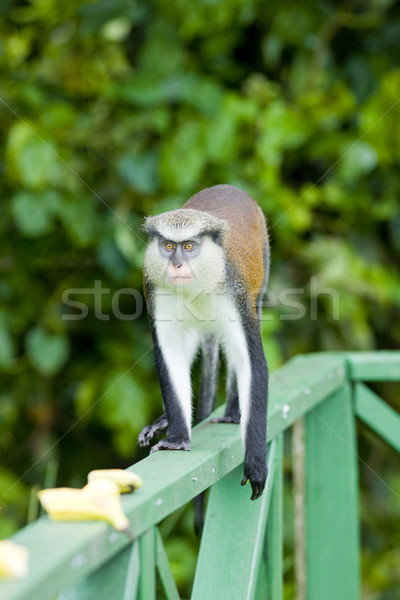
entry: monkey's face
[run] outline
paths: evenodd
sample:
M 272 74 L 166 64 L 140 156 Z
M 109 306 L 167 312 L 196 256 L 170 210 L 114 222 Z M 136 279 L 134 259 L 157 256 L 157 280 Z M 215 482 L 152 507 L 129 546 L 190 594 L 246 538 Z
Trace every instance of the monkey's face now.
M 169 284 L 178 286 L 187 285 L 192 282 L 194 278 L 190 263 L 191 259 L 199 255 L 201 248 L 201 239 L 194 239 L 189 241 L 177 242 L 161 239 L 159 239 L 159 251 L 168 261 L 166 272 L 166 278 Z
M 168 239 L 158 236 L 150 241 L 146 252 L 144 264 L 146 277 L 155 284 L 164 288 L 173 289 L 185 287 L 188 292 L 198 294 L 215 292 L 225 279 L 225 273 L 222 249 L 207 236 L 197 236 L 184 240 Z

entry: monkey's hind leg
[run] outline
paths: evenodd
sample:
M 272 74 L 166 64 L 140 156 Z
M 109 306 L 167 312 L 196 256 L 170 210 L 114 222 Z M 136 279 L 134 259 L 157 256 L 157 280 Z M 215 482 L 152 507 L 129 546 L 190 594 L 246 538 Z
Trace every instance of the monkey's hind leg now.
M 215 335 L 204 335 L 201 340 L 202 364 L 198 406 L 197 411 L 196 420 L 197 424 L 207 418 L 214 409 L 218 382 L 219 352 L 219 342 Z M 195 515 L 194 526 L 197 537 L 200 537 L 203 527 L 204 521 L 205 499 L 205 491 L 194 498 L 194 507 Z
M 237 382 L 235 373 L 232 368 L 228 367 L 227 386 L 227 392 L 228 396 L 227 401 L 225 412 L 223 416 L 218 418 L 214 418 L 209 421 L 212 423 L 232 423 L 239 424 L 240 422 L 239 395 L 238 397 Z
M 160 417 L 155 420 L 151 425 L 144 427 L 140 433 L 138 438 L 139 444 L 142 447 L 148 446 L 153 438 L 159 436 L 163 432 L 167 430 L 168 426 L 168 422 L 167 417 L 165 412 Z
M 206 419 L 213 410 L 215 406 L 216 394 L 218 382 L 219 354 L 219 346 L 218 339 L 213 335 L 205 335 L 201 341 L 202 363 L 199 397 L 196 421 L 198 423 Z

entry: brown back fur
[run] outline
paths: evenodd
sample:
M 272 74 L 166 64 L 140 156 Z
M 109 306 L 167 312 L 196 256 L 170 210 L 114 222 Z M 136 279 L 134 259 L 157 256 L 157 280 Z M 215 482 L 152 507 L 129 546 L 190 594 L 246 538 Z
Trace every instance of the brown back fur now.
M 265 269 L 269 266 L 264 264 L 264 252 L 268 247 L 268 238 L 264 215 L 256 202 L 245 192 L 233 186 L 227 185 L 217 185 L 201 191 L 188 200 L 183 207 L 206 212 L 226 220 L 229 225 L 229 231 L 226 250 L 228 258 L 238 271 L 244 282 L 249 286 L 254 303 L 264 284 Z

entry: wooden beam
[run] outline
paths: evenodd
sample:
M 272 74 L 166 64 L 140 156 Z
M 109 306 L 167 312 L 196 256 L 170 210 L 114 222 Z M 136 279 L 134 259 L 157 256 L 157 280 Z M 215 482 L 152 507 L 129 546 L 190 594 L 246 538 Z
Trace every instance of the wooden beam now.
M 350 378 L 354 381 L 400 381 L 400 351 L 379 351 L 375 352 L 362 352 L 346 353 L 345 355 L 349 368 L 349 372 Z
M 333 394 L 306 416 L 305 422 L 306 430 L 306 493 L 305 504 L 306 526 L 306 575 L 307 600 L 331 600 L 346 599 L 357 600 L 360 596 L 358 481 L 358 471 L 354 419 L 351 394 L 351 388 L 349 384 Z
M 240 466 L 213 486 L 210 493 L 191 600 L 203 600 L 207 598 L 229 598 L 229 600 L 253 600 L 255 596 L 259 566 L 263 550 L 268 509 L 275 478 L 277 474 L 276 465 L 276 444 L 275 439 L 271 444 L 268 464 L 269 472 L 266 489 L 260 499 L 250 504 L 247 489 L 238 490 L 237 481 L 240 476 Z
M 378 395 L 362 383 L 357 383 L 354 390 L 355 404 L 355 411 L 358 417 L 362 420 L 381 437 L 387 441 L 394 449 L 400 452 L 400 415 L 387 404 L 382 401 Z
M 231 424 L 213 424 L 205 421 L 193 429 L 191 452 L 158 452 L 130 467 L 144 479 L 144 485 L 132 495 L 123 495 L 121 499 L 124 510 L 130 519 L 132 533 L 136 539 L 171 513 L 229 473 L 242 463 L 244 454 L 239 426 Z M 12 536 L 14 541 L 27 547 L 30 552 L 30 569 L 27 578 L 11 583 L 0 583 L 0 597 L 4 600 L 51 600 L 64 587 L 72 585 L 86 575 L 95 571 L 130 543 L 126 535 L 116 532 L 104 522 L 52 522 L 45 516 Z M 296 419 L 305 414 L 335 390 L 342 386 L 346 375 L 342 356 L 314 355 L 300 361 L 290 361 L 270 376 L 270 393 L 268 439 L 272 439 L 288 428 Z M 235 494 L 243 493 L 250 498 L 250 486 L 240 487 L 240 468 L 236 476 Z M 222 415 L 223 406 L 215 411 L 214 416 Z

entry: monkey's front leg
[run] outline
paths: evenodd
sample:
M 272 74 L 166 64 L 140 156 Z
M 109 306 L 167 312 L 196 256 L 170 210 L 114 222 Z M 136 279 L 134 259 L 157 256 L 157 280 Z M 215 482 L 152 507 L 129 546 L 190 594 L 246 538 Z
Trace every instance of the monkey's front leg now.
M 147 426 L 143 428 L 138 437 L 139 445 L 142 447 L 148 446 L 153 438 L 168 429 L 168 422 L 167 417 L 165 412 L 160 417 L 155 420 L 152 424 Z
M 161 450 L 190 450 L 191 416 L 190 362 L 184 352 L 182 346 L 174 348 L 166 328 L 160 331 L 154 336 L 155 346 L 155 363 L 166 413 L 166 419 L 168 426 L 168 436 L 161 440 L 151 449 L 151 453 Z

